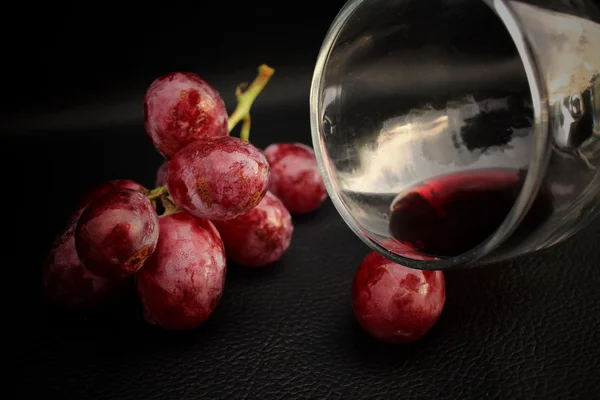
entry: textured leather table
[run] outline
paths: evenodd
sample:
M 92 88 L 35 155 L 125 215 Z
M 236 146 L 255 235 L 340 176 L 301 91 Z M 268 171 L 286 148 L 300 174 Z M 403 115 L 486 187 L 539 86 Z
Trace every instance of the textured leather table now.
M 80 19 L 85 11 L 76 9 L 39 27 L 35 19 L 30 25 L 47 33 L 23 47 L 11 46 L 17 64 L 6 78 L 5 97 L 14 100 L 3 112 L 2 136 L 5 221 L 10 239 L 5 243 L 5 286 L 9 299 L 4 325 L 17 339 L 6 343 L 10 370 L 17 374 L 7 398 L 39 398 L 116 400 L 125 399 L 351 399 L 355 398 L 444 399 L 600 399 L 600 222 L 556 248 L 482 269 L 447 273 L 447 302 L 440 321 L 426 337 L 411 345 L 394 347 L 373 341 L 358 328 L 350 307 L 350 287 L 354 270 L 368 250 L 347 228 L 329 201 L 315 214 L 298 218 L 291 248 L 280 262 L 262 270 L 246 270 L 230 264 L 223 299 L 209 322 L 191 333 L 169 333 L 145 326 L 133 297 L 116 315 L 100 319 L 79 318 L 50 308 L 39 294 L 39 266 L 77 195 L 99 181 L 127 176 L 151 187 L 160 160 L 141 127 L 141 99 L 146 86 L 158 73 L 187 68 L 202 74 L 221 91 L 230 109 L 236 82 L 253 79 L 256 66 L 264 61 L 278 69 L 272 82 L 257 102 L 253 116 L 253 142 L 261 148 L 274 141 L 310 141 L 307 98 L 312 64 L 325 31 L 340 3 L 323 10 L 299 10 L 290 18 L 285 4 L 277 8 L 244 6 L 255 20 L 234 19 L 231 33 L 212 36 L 216 46 L 204 46 L 210 30 L 185 19 L 168 22 L 149 12 L 131 22 L 126 16 L 99 15 L 99 23 Z M 237 54 L 225 45 L 237 42 L 244 48 Z M 75 41 L 81 39 L 88 44 L 77 47 Z

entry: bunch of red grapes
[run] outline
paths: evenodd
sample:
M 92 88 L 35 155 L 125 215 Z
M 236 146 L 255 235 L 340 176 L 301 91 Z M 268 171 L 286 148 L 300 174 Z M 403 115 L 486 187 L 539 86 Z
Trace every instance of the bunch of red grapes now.
M 237 107 L 229 117 L 220 94 L 208 83 L 193 73 L 174 72 L 157 78 L 147 89 L 143 111 L 145 128 L 156 149 L 166 159 L 157 173 L 157 187 L 150 190 L 131 180 L 114 180 L 95 188 L 85 195 L 69 220 L 65 231 L 56 239 L 43 269 L 43 282 L 46 295 L 57 304 L 73 309 L 93 309 L 114 302 L 133 279 L 147 322 L 171 330 L 188 330 L 197 327 L 211 315 L 220 301 L 225 283 L 227 259 L 246 267 L 263 267 L 280 259 L 290 246 L 293 230 L 291 214 L 309 213 L 319 207 L 327 197 L 312 148 L 298 143 L 275 143 L 262 151 L 249 143 L 250 107 L 275 71 L 263 64 L 251 85 L 237 87 Z M 229 135 L 241 121 L 240 138 Z

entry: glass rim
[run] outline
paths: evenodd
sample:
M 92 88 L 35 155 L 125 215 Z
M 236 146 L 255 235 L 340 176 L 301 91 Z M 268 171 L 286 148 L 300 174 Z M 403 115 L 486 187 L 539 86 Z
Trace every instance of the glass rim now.
M 541 185 L 549 158 L 551 144 L 549 134 L 549 106 L 542 71 L 532 45 L 524 32 L 523 26 L 508 0 L 479 0 L 490 7 L 506 28 L 517 50 L 526 74 L 534 112 L 534 123 L 533 127 L 534 145 L 526 176 L 520 192 L 511 210 L 492 235 L 471 250 L 454 257 L 432 260 L 419 260 L 403 257 L 385 248 L 363 233 L 348 210 L 335 187 L 326 162 L 326 151 L 322 146 L 322 107 L 321 96 L 323 89 L 324 72 L 327 66 L 330 54 L 341 31 L 358 7 L 368 0 L 349 0 L 342 8 L 335 18 L 326 35 L 319 52 L 312 79 L 310 93 L 310 120 L 312 140 L 319 170 L 329 195 L 334 206 L 346 224 L 371 250 L 379 252 L 392 261 L 412 268 L 424 270 L 444 270 L 470 266 L 476 261 L 489 254 L 511 235 L 528 211 Z

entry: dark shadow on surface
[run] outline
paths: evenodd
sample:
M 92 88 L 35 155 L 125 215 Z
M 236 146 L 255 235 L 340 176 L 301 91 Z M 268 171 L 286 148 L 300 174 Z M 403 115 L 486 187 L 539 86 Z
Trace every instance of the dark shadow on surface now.
M 143 318 L 141 305 L 133 287 L 119 302 L 102 310 L 87 312 L 79 312 L 62 308 L 47 302 L 41 308 L 42 315 L 38 322 L 46 336 L 45 343 L 52 343 L 52 335 L 65 346 L 71 348 L 66 351 L 76 355 L 78 343 L 94 344 L 91 353 L 99 357 L 130 355 L 137 355 L 141 356 L 164 352 L 185 351 L 192 345 L 196 346 L 219 334 L 220 328 L 224 322 L 218 306 L 214 313 L 202 324 L 194 329 L 186 331 L 172 331 L 156 326 L 149 325 Z
M 226 282 L 236 282 L 240 283 L 258 281 L 274 280 L 284 272 L 285 266 L 283 260 L 280 260 L 268 265 L 261 267 L 248 267 L 240 265 L 228 260 L 227 265 L 227 271 Z
M 317 209 L 309 213 L 303 214 L 293 214 L 292 219 L 293 223 L 299 225 L 308 223 L 314 221 L 314 220 L 322 217 L 324 213 L 322 211 L 323 208 L 329 200 L 327 198 Z
M 344 330 L 348 334 L 339 344 L 353 349 L 344 351 L 355 362 L 361 365 L 367 365 L 373 368 L 389 368 L 393 366 L 403 365 L 404 367 L 408 367 L 413 363 L 418 360 L 419 354 L 435 350 L 440 341 L 438 330 L 435 325 L 433 329 L 420 339 L 412 343 L 401 344 L 385 343 L 378 340 L 369 335 L 360 325 L 357 321 L 352 311 L 348 311 L 343 320 Z

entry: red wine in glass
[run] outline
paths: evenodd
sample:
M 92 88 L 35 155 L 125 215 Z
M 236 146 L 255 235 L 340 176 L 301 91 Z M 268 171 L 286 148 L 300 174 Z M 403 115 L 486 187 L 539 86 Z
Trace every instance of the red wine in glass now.
M 427 181 L 412 188 L 396 197 L 391 207 L 390 224 L 390 234 L 405 246 L 426 255 L 438 258 L 446 258 L 460 255 L 474 248 L 493 234 L 507 216 L 514 204 L 520 192 L 525 174 L 523 170 L 497 169 L 473 171 L 443 176 Z M 533 233 L 552 212 L 552 200 L 549 193 L 542 189 L 538 194 L 531 208 L 517 229 L 505 245 L 516 244 L 526 236 Z

